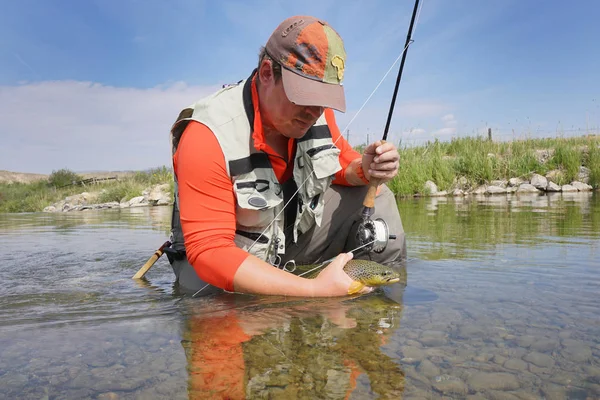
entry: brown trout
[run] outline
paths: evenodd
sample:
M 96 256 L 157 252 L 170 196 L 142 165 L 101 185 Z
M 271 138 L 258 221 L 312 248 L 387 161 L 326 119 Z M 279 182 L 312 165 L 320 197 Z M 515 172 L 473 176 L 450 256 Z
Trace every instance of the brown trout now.
M 348 291 L 348 294 L 354 294 L 362 290 L 365 286 L 374 287 L 393 284 L 399 282 L 401 277 L 400 273 L 391 268 L 373 261 L 365 260 L 352 259 L 343 268 L 347 275 L 354 280 Z M 297 267 L 301 270 L 309 270 L 315 267 L 315 265 L 304 265 Z M 319 274 L 321 270 L 308 274 L 305 278 L 315 278 Z

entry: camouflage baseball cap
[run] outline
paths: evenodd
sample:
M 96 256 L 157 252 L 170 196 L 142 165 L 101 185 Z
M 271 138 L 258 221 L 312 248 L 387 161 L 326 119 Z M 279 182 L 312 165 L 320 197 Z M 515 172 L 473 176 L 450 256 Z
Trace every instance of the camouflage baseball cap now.
M 342 39 L 336 31 L 325 21 L 309 16 L 294 16 L 285 20 L 274 30 L 265 47 L 267 54 L 276 61 L 282 65 L 282 79 L 285 92 L 289 100 L 297 105 L 329 107 L 342 112 L 346 111 L 344 89 L 342 84 L 346 59 L 346 55 Z

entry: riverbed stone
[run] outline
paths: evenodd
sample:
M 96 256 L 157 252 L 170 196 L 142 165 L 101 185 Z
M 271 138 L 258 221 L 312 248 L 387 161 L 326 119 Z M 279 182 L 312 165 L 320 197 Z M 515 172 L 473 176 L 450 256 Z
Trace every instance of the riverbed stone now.
M 441 331 L 436 331 L 430 330 L 432 331 L 424 331 L 419 339 L 422 344 L 428 346 L 441 346 L 445 344 L 447 340 L 446 337 L 446 333 Z
M 425 355 L 424 351 L 419 348 L 412 346 L 408 347 L 403 347 L 401 350 L 401 354 L 406 358 L 407 358 L 420 361 L 424 359 Z
M 571 339 L 563 339 L 561 345 L 562 343 L 563 348 L 560 352 L 562 356 L 571 361 L 578 362 L 583 362 L 588 360 L 592 357 L 592 353 L 591 348 L 587 345 L 579 341 Z
M 439 382 L 434 382 L 433 386 L 437 391 L 442 393 L 446 395 L 454 395 L 463 396 L 468 393 L 468 387 L 462 380 L 458 379 L 452 380 L 447 380 Z
M 534 336 L 530 335 L 523 335 L 517 338 L 517 344 L 521 347 L 529 348 L 538 338 Z
M 583 368 L 588 375 L 588 380 L 589 380 L 598 384 L 600 384 L 600 366 L 591 365 L 587 365 Z
M 491 390 L 514 390 L 519 388 L 520 384 L 516 376 L 510 373 L 498 372 L 476 372 L 468 378 L 468 383 L 471 388 L 478 391 Z
M 553 367 L 555 363 L 554 359 L 550 356 L 546 354 L 534 351 L 526 355 L 523 360 L 533 364 L 541 368 L 549 368 Z
M 520 400 L 520 398 L 516 396 L 516 395 L 509 392 L 506 392 L 494 390 L 491 390 L 486 392 L 487 398 L 491 400 Z
M 417 366 L 417 371 L 423 375 L 429 378 L 432 378 L 438 375 L 440 375 L 440 370 L 437 366 L 427 359 L 425 359 Z
M 524 361 L 520 359 L 514 359 L 514 358 L 506 361 L 503 365 L 505 368 L 518 371 L 526 371 L 527 369 L 527 363 Z
M 568 398 L 566 389 L 562 386 L 550 383 L 546 383 L 541 387 L 541 391 L 547 400 L 562 400 Z
M 505 357 L 499 354 L 495 354 L 493 358 L 493 362 L 499 365 L 504 365 L 504 364 L 508 359 Z
M 118 394 L 114 392 L 106 392 L 98 395 L 97 398 L 99 400 L 117 400 L 120 398 Z
M 544 338 L 542 339 L 537 340 L 531 344 L 530 348 L 537 351 L 544 353 L 547 353 L 556 350 L 560 347 L 560 343 L 556 339 Z

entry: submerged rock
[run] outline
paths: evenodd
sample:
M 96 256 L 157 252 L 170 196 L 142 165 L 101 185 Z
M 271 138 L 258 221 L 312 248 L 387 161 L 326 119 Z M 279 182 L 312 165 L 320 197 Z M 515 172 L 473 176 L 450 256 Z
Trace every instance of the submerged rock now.
M 516 376 L 512 374 L 501 372 L 496 373 L 480 372 L 476 372 L 468 378 L 468 383 L 470 387 L 477 391 L 492 390 L 514 390 L 519 388 L 520 384 Z

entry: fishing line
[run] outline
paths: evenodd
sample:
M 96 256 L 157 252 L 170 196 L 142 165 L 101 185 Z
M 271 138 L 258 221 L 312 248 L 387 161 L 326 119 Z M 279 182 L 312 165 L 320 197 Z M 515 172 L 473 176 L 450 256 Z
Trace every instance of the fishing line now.
M 299 276 L 301 277 L 317 269 L 321 268 L 327 264 L 331 262 L 337 258 L 337 256 L 325 261 L 310 270 L 298 275 Z M 375 242 L 375 240 L 374 240 L 370 242 L 362 245 L 354 249 L 349 251 L 349 252 L 353 252 L 369 245 Z
M 405 46 L 403 50 L 396 59 L 380 81 L 350 121 L 340 133 L 339 137 L 332 143 L 332 148 L 348 129 L 353 122 L 364 108 L 368 102 L 379 88 L 397 63 L 402 57 L 407 50 L 414 41 L 411 39 Z M 282 209 L 273 219 L 270 223 L 261 233 L 248 249 L 249 252 L 258 241 L 271 227 L 274 222 L 278 220 L 278 219 L 311 176 L 314 172 L 314 168 L 307 176 L 287 202 L 284 205 Z M 416 28 L 422 7 L 423 3 L 421 1 L 418 11 L 414 26 Z

